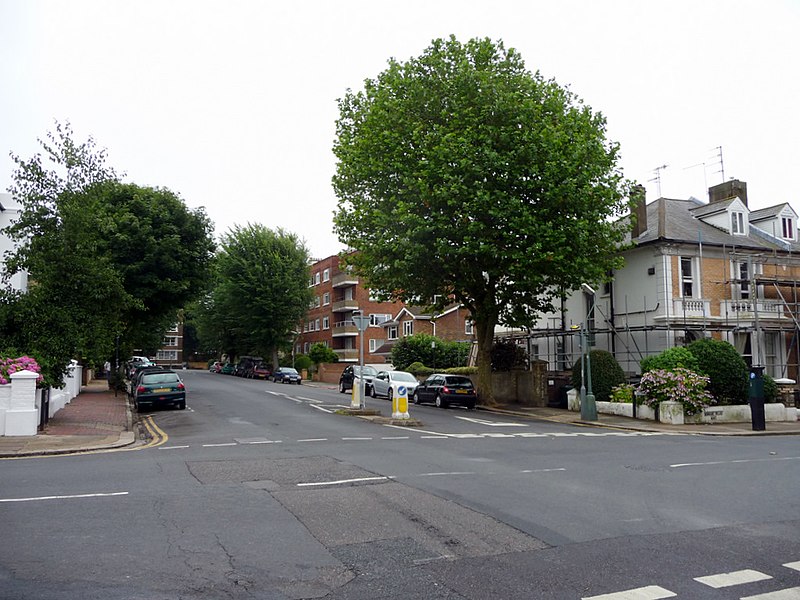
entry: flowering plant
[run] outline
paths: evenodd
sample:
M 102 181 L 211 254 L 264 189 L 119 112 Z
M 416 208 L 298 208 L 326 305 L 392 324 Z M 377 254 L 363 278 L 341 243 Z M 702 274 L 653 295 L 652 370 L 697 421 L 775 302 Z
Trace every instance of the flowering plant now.
M 15 358 L 5 358 L 0 356 L 0 385 L 8 384 L 11 382 L 10 375 L 16 372 L 24 370 L 28 370 L 39 374 L 37 383 L 42 381 L 41 369 L 36 360 L 30 357 L 26 356 Z
M 705 389 L 709 382 L 709 378 L 684 368 L 676 368 L 672 370 L 659 369 L 647 372 L 643 375 L 639 385 L 639 390 L 644 396 L 643 403 L 655 409 L 662 401 L 682 402 L 685 413 L 691 415 L 714 403 L 714 397 Z

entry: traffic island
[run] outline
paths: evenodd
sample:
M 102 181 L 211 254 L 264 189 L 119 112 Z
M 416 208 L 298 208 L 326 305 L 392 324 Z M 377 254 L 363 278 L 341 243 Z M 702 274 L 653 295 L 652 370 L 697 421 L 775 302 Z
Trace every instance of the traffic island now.
M 378 410 L 368 409 L 342 408 L 336 411 L 337 414 L 360 417 L 375 423 L 383 425 L 392 425 L 402 427 L 422 427 L 423 424 L 420 420 L 412 418 L 403 418 L 385 417 Z

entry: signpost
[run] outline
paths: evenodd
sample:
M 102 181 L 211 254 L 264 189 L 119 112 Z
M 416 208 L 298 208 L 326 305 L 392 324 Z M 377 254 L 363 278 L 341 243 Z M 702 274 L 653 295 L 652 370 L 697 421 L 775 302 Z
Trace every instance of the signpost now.
M 403 385 L 399 385 L 397 389 L 397 394 L 392 397 L 393 407 L 392 417 L 396 419 L 409 419 L 410 417 L 408 410 L 408 391 L 407 387 Z
M 363 311 L 359 310 L 353 311 L 352 320 L 359 332 L 359 343 L 360 347 L 359 356 L 359 371 L 358 386 L 353 385 L 353 394 L 351 402 L 351 409 L 362 409 L 365 407 L 364 368 L 364 337 L 363 333 L 369 325 L 369 317 L 363 315 Z

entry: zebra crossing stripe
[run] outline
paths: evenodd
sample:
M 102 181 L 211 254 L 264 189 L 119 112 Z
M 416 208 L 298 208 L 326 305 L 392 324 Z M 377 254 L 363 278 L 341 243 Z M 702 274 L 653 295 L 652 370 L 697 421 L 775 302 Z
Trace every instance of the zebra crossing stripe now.
M 659 600 L 676 596 L 676 594 L 658 586 L 649 586 L 645 587 L 595 596 L 582 598 L 582 600 Z
M 800 571 L 800 561 L 796 561 L 798 562 L 787 563 L 782 565 L 782 566 L 795 570 Z
M 763 573 L 750 569 L 732 572 L 694 578 L 695 581 L 716 589 L 730 586 L 739 585 L 772 579 L 772 577 Z
M 800 600 L 800 587 L 794 587 L 767 593 L 744 597 L 740 600 Z

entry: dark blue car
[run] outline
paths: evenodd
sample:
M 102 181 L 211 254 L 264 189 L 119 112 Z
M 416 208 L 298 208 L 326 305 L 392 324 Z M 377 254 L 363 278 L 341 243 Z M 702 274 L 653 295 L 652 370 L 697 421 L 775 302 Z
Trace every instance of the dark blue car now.
M 301 375 L 293 368 L 285 367 L 281 367 L 274 371 L 271 377 L 274 382 L 287 383 L 291 384 L 295 383 L 299 385 L 301 384 Z

